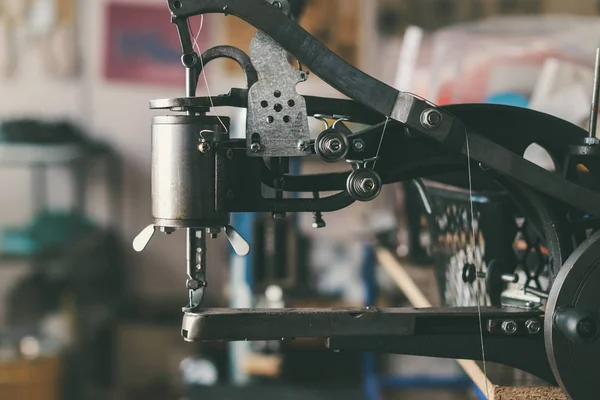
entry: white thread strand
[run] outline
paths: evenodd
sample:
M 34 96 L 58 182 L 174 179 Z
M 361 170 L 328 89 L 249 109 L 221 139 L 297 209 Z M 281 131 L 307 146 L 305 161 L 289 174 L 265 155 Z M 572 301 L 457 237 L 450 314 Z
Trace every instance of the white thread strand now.
M 386 117 L 386 121 L 385 122 L 380 140 L 376 154 L 374 163 L 373 168 L 374 169 L 375 169 L 379 156 L 380 150 L 382 146 L 383 141 L 390 118 L 388 117 Z
M 204 63 L 202 57 L 202 53 L 199 47 L 198 42 L 199 37 L 203 27 L 204 15 L 201 15 L 200 26 L 197 33 L 194 38 L 193 49 L 197 50 L 201 65 L 202 69 L 201 73 L 203 77 L 205 84 L 209 100 L 214 113 L 220 123 L 223 127 L 226 133 L 229 133 L 228 129 L 216 111 L 209 87 L 208 80 L 206 75 Z M 190 21 L 188 18 L 188 27 L 193 35 Z
M 482 354 L 483 369 L 485 380 L 485 386 L 486 396 L 489 400 L 489 393 L 486 363 L 483 333 L 482 319 L 480 302 L 481 296 L 480 286 L 476 280 L 476 284 L 475 288 L 476 292 L 476 299 L 480 331 L 480 338 Z M 467 131 L 465 129 L 466 144 L 468 177 L 469 185 L 470 214 L 471 218 L 471 227 L 473 238 L 473 246 L 475 246 L 474 210 L 472 188 L 471 163 L 470 151 L 468 135 Z M 474 257 L 472 262 L 475 262 Z M 473 248 L 473 255 L 475 250 Z

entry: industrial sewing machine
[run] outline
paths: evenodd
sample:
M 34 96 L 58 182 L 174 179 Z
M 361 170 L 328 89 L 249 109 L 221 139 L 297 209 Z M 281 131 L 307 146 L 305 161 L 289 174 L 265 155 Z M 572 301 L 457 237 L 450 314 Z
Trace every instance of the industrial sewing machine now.
M 596 398 L 600 388 L 596 364 L 600 354 L 600 193 L 597 189 L 600 145 L 595 137 L 598 91 L 595 84 L 590 133 L 565 121 L 530 110 L 496 105 L 458 105 L 439 107 L 414 95 L 399 91 L 367 75 L 342 60 L 293 21 L 295 0 L 168 0 L 168 6 L 182 43 L 182 62 L 187 72 L 186 97 L 151 101 L 151 108 L 169 110 L 174 113 L 154 118 L 152 129 L 152 202 L 154 223 L 142 231 L 133 244 L 141 252 L 157 229 L 167 234 L 177 229 L 187 230 L 187 264 L 189 303 L 184 309 L 182 334 L 185 341 L 240 340 L 270 340 L 309 337 L 327 337 L 329 349 L 365 350 L 426 356 L 490 361 L 521 369 L 560 386 L 575 400 Z M 377 198 L 382 185 L 452 172 L 463 178 L 453 183 L 470 191 L 482 189 L 507 193 L 517 214 L 525 217 L 535 227 L 548 253 L 548 264 L 541 266 L 551 282 L 546 289 L 524 285 L 509 306 L 417 309 L 204 309 L 207 236 L 215 236 L 223 231 L 238 254 L 248 254 L 250 247 L 228 222 L 231 212 L 271 212 L 274 218 L 284 218 L 287 212 L 330 212 Z M 250 55 L 230 46 L 217 46 L 200 55 L 196 54 L 188 18 L 209 13 L 221 13 L 238 17 L 259 29 L 251 44 Z M 200 73 L 208 62 L 223 57 L 235 60 L 246 73 L 247 89 L 234 88 L 227 94 L 212 98 L 194 96 Z M 290 175 L 289 158 L 316 156 L 326 163 L 348 162 L 349 172 L 317 175 Z M 229 119 L 207 115 L 211 107 L 247 107 L 246 139 L 230 139 L 228 132 Z M 308 77 L 309 70 L 350 99 L 344 100 L 299 95 L 295 88 Z M 502 265 L 491 278 L 471 262 L 464 263 L 461 277 L 468 285 L 484 278 L 490 288 L 514 271 L 516 265 Z M 556 171 L 545 170 L 522 157 L 526 148 L 534 142 L 545 148 L 555 160 Z M 312 141 L 308 127 L 309 116 L 333 121 Z M 473 247 L 477 238 L 472 217 L 462 219 L 472 233 L 464 240 Z M 354 133 L 348 128 L 347 121 L 368 125 L 367 129 Z M 313 198 L 285 198 L 285 192 L 308 192 Z M 262 187 L 274 189 L 275 196 L 264 197 Z M 298 61 L 298 69 L 289 62 L 289 54 Z M 323 198 L 319 193 L 333 191 L 338 193 Z M 317 217 L 315 227 L 324 225 Z

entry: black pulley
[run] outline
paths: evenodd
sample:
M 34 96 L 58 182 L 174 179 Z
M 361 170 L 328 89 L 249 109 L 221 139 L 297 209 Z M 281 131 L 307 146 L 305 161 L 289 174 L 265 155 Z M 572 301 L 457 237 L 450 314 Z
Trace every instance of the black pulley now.
M 348 178 L 346 186 L 347 190 L 351 197 L 357 201 L 366 202 L 375 199 L 380 193 L 382 186 L 381 178 L 379 176 L 375 171 L 364 168 L 360 168 L 351 173 Z
M 598 379 L 598 362 L 600 355 L 600 286 L 600 231 L 589 238 L 574 251 L 560 270 L 552 286 L 546 308 L 544 332 L 546 350 L 549 362 L 557 381 L 572 399 L 580 400 L 597 399 L 600 392 L 600 379 Z
M 319 134 L 315 142 L 315 152 L 319 158 L 320 158 L 324 161 L 332 163 L 343 160 L 346 156 L 349 150 L 349 142 L 347 136 L 343 133 L 335 129 L 327 129 Z

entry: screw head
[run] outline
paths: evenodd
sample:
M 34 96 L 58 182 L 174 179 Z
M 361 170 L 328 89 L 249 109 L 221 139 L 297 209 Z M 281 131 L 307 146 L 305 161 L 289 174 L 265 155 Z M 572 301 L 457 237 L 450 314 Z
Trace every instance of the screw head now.
M 338 140 L 340 139 L 332 139 L 329 144 L 332 151 L 336 152 L 340 150 L 341 148 L 341 142 Z
M 365 178 L 361 180 L 360 185 L 361 189 L 368 193 L 372 192 L 375 188 L 376 184 L 374 179 L 370 178 Z
M 196 290 L 200 288 L 201 286 L 200 282 L 196 280 L 192 279 L 188 279 L 186 282 L 186 287 L 191 290 Z
M 303 151 L 307 149 L 309 145 L 307 141 L 302 140 L 298 142 L 298 148 Z
M 284 220 L 286 216 L 286 214 L 284 213 L 274 212 L 276 213 L 272 213 L 272 215 L 273 219 L 278 220 Z
M 422 126 L 428 129 L 434 129 L 438 127 L 441 123 L 443 118 L 442 113 L 436 109 L 431 108 L 426 110 L 422 113 L 420 118 Z
M 230 160 L 233 159 L 233 151 L 232 149 L 228 149 L 226 153 L 226 157 Z
M 211 148 L 209 143 L 205 142 L 201 142 L 198 146 L 199 151 L 204 154 L 208 153 L 209 152 Z
M 505 320 L 507 321 L 503 321 L 502 326 L 501 326 L 504 333 L 511 335 L 517 332 L 518 327 L 517 323 L 513 320 Z
M 364 150 L 365 146 L 365 144 L 363 140 L 361 139 L 357 139 L 353 141 L 353 146 L 356 151 L 360 151 Z
M 577 333 L 584 339 L 590 339 L 596 335 L 598 330 L 597 323 L 591 318 L 584 318 L 578 322 L 577 327 Z
M 536 319 L 531 319 L 527 321 L 525 325 L 527 329 L 530 334 L 534 334 L 538 333 L 541 329 L 541 325 L 539 321 Z
M 250 147 L 250 150 L 254 153 L 258 153 L 261 149 L 261 145 L 258 143 L 252 143 Z

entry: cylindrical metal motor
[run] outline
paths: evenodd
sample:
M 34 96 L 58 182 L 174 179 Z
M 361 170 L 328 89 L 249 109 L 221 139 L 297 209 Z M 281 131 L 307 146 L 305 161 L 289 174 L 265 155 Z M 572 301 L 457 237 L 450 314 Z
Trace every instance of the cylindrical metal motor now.
M 217 167 L 225 153 L 216 150 L 214 143 L 228 139 L 228 135 L 217 118 L 212 116 L 170 115 L 154 117 L 152 128 L 152 212 L 156 226 L 175 228 L 196 228 L 223 227 L 229 223 L 229 213 L 216 210 L 216 185 L 221 169 Z M 229 118 L 220 117 L 224 124 L 229 126 Z

